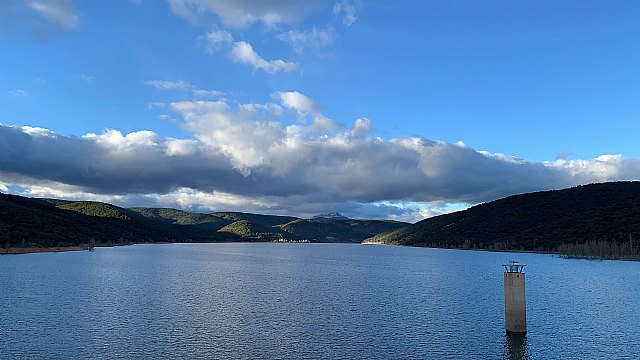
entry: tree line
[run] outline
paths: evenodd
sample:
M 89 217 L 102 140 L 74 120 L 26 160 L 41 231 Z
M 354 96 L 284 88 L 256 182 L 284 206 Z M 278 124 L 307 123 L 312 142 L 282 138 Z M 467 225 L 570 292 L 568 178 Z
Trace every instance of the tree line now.
M 605 240 L 596 240 L 586 241 L 583 243 L 567 244 L 559 245 L 558 252 L 561 257 L 568 258 L 581 258 L 590 259 L 613 260 L 640 260 L 640 250 L 634 242 L 632 234 L 629 234 L 629 242 L 619 243 L 615 241 L 610 242 Z

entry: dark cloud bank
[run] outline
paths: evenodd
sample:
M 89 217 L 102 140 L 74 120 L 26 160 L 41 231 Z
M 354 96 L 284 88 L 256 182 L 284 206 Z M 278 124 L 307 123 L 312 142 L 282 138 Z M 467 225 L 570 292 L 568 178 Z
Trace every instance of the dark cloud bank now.
M 368 136 L 370 121 L 360 118 L 350 130 L 329 131 L 327 125 L 331 121 L 316 113 L 305 113 L 307 124 L 287 125 L 264 116 L 259 107 L 242 105 L 232 108 L 223 101 L 210 102 L 196 101 L 170 104 L 171 109 L 183 118 L 182 126 L 193 133 L 193 139 L 163 138 L 148 130 L 124 135 L 114 130 L 77 137 L 62 136 L 45 129 L 27 127 L 0 126 L 0 180 L 5 184 L 50 186 L 70 185 L 73 191 L 110 196 L 123 195 L 135 199 L 145 195 L 147 200 L 171 194 L 179 207 L 203 205 L 199 196 L 190 196 L 180 203 L 180 192 L 230 196 L 229 208 L 298 214 L 337 209 L 366 216 L 385 217 L 385 213 L 400 217 L 404 210 L 392 204 L 407 203 L 477 203 L 517 193 L 565 187 L 598 181 L 638 179 L 640 172 L 640 159 L 624 159 L 619 155 L 604 155 L 592 160 L 558 160 L 546 163 L 538 163 L 474 150 L 461 143 L 453 144 L 417 138 L 401 138 L 385 140 Z M 268 111 L 279 111 L 276 105 Z M 225 206 L 222 199 L 217 206 Z

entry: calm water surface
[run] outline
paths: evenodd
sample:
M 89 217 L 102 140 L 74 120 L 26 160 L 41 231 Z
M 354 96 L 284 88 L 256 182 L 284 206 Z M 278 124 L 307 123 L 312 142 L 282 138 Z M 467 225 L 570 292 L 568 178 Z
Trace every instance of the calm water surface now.
M 627 359 L 640 358 L 640 263 L 607 261 L 564 260 L 547 255 L 499 253 L 361 245 L 311 244 L 234 243 L 212 244 L 140 245 L 98 249 L 94 252 L 77 252 L 0 256 L 0 359 L 40 358 L 55 359 L 213 358 L 420 359 L 426 358 L 511 359 Z M 523 337 L 507 337 L 504 332 L 502 263 L 515 259 L 527 264 L 527 288 L 528 334 Z

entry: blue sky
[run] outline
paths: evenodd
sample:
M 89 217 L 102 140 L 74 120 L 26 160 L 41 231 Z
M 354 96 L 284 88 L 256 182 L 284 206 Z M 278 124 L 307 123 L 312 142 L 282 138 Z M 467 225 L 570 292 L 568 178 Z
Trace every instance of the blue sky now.
M 518 192 L 548 189 L 598 181 L 638 179 L 640 95 L 640 3 L 633 1 L 291 1 L 259 0 L 75 1 L 11 0 L 0 6 L 0 113 L 5 151 L 0 154 L 0 190 L 27 195 L 98 199 L 125 205 L 174 206 L 201 211 L 230 209 L 306 216 L 318 212 L 341 211 L 355 217 L 386 217 L 413 220 Z M 75 147 L 89 146 L 94 157 L 68 159 L 61 144 L 76 141 Z M 170 172 L 177 155 L 190 167 Z M 163 170 L 135 166 L 152 160 Z M 15 140 L 26 135 L 33 139 L 29 146 Z M 87 170 L 87 164 L 107 163 L 104 168 Z M 146 153 L 137 147 L 148 146 L 159 153 Z M 63 170 L 46 172 L 45 163 Z M 116 174 L 116 168 L 131 175 Z

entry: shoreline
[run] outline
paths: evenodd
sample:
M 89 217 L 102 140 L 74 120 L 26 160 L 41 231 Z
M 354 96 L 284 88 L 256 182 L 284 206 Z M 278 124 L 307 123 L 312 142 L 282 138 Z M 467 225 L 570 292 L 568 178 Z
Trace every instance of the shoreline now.
M 347 244 L 372 245 L 377 245 L 403 247 L 424 248 L 435 249 L 458 250 L 504 253 L 516 253 L 543 254 L 555 256 L 566 259 L 589 260 L 602 261 L 606 260 L 621 261 L 628 261 L 639 262 L 640 258 L 628 258 L 610 259 L 593 257 L 579 256 L 567 256 L 555 251 L 515 250 L 476 249 L 435 247 L 412 245 L 389 244 L 374 242 L 364 242 L 360 243 L 344 243 Z M 0 255 L 16 255 L 36 253 L 45 253 L 75 251 L 89 251 L 89 245 L 78 245 L 75 246 L 41 247 L 19 248 L 15 247 L 7 248 L 0 248 Z M 263 243 L 312 243 L 308 241 L 266 241 Z M 95 247 L 105 247 L 122 246 L 138 244 L 150 244 L 148 243 L 127 243 L 120 244 L 97 246 Z M 171 242 L 162 242 L 154 244 L 180 244 L 180 242 L 173 243 Z M 252 241 L 230 241 L 240 243 L 256 243 Z M 224 244 L 229 242 L 220 242 Z
M 88 245 L 79 245 L 75 246 L 69 246 L 47 247 L 28 247 L 22 248 L 16 247 L 4 248 L 0 248 L 0 255 L 15 255 L 35 253 L 65 252 L 70 251 L 88 251 L 89 249 Z
M 415 245 L 406 245 L 389 243 L 373 242 L 363 242 L 362 245 L 381 245 L 385 246 L 408 247 L 418 248 L 439 249 L 452 250 L 475 251 L 487 252 L 506 253 L 516 253 L 539 254 L 544 254 L 565 259 L 576 260 L 612 261 L 626 261 L 639 262 L 640 258 L 616 258 L 612 259 L 608 258 L 603 258 L 588 256 L 566 255 L 556 251 L 547 251 L 525 250 L 503 250 L 470 248 L 466 249 L 462 248 L 435 247 Z

